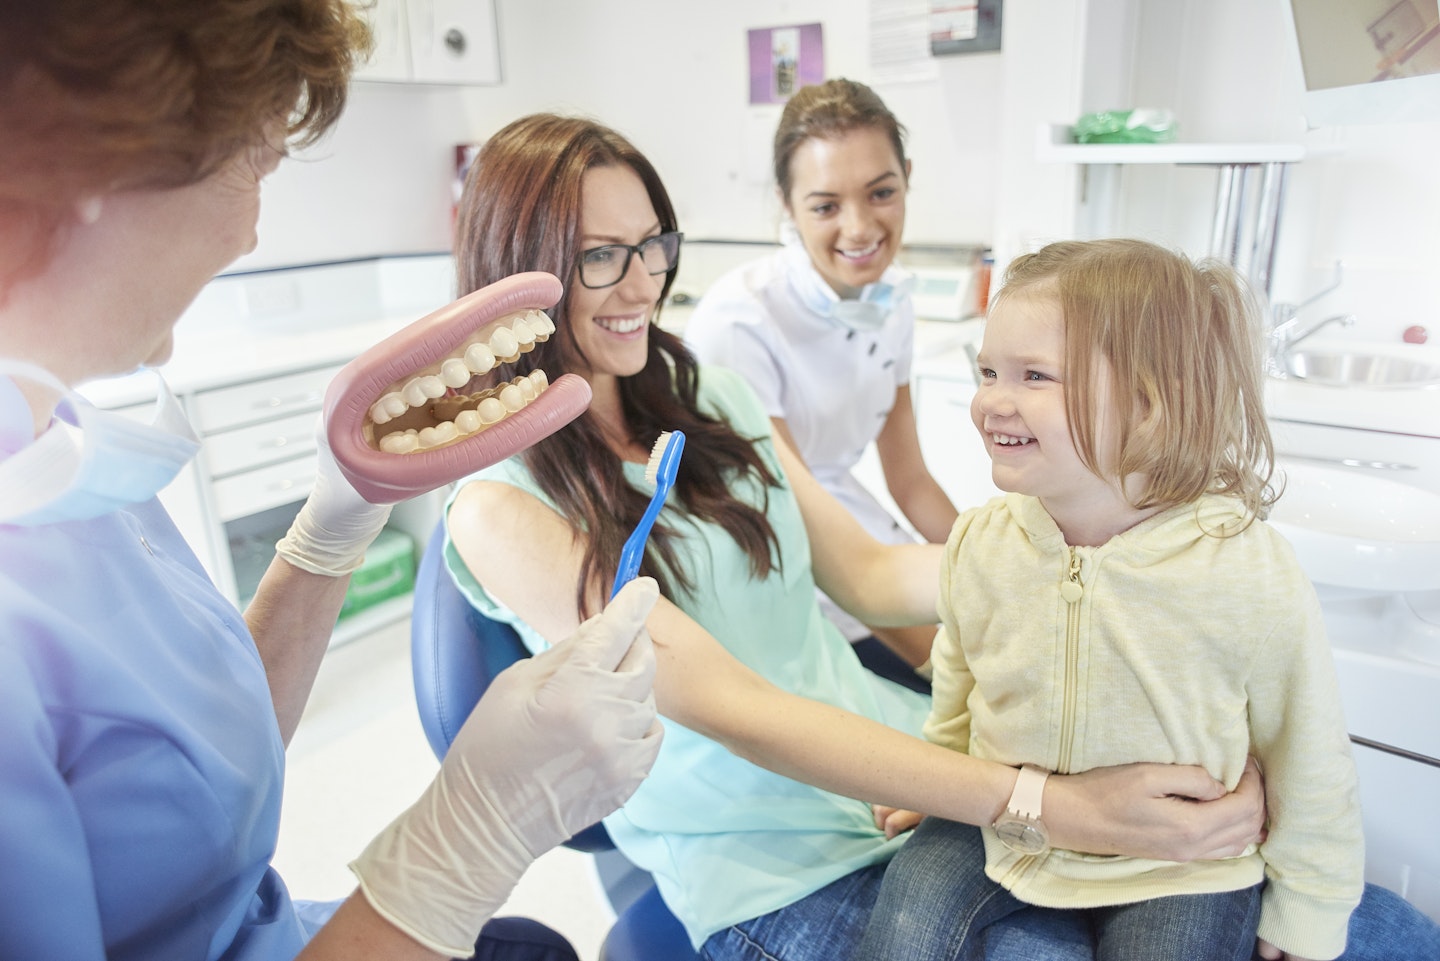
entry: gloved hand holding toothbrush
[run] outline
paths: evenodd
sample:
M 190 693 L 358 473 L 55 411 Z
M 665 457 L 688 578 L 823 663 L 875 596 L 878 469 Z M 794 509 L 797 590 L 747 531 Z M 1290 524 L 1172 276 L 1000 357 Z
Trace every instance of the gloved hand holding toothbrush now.
M 434 781 L 419 800 L 382 832 L 351 865 L 366 899 L 378 913 L 424 946 L 453 957 L 468 957 L 479 929 L 504 902 L 533 859 L 624 804 L 649 771 L 663 739 L 653 697 L 655 655 L 644 622 L 659 596 L 654 579 L 640 578 L 627 585 L 602 613 L 586 621 L 572 637 L 501 672 L 477 705 L 452 744 Z

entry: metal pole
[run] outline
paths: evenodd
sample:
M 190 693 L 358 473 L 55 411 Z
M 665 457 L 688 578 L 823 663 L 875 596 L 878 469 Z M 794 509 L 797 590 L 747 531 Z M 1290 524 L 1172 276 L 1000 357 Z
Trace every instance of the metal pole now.
M 1256 290 L 1263 292 L 1268 302 L 1270 296 L 1278 228 L 1283 202 L 1284 185 L 1288 164 L 1280 162 L 1264 163 L 1260 198 L 1256 216 L 1256 226 L 1250 280 Z
M 1238 229 L 1240 214 L 1244 199 L 1243 166 L 1236 164 L 1222 164 L 1218 169 L 1215 215 L 1212 231 L 1210 255 L 1231 265 L 1235 265 L 1238 251 Z

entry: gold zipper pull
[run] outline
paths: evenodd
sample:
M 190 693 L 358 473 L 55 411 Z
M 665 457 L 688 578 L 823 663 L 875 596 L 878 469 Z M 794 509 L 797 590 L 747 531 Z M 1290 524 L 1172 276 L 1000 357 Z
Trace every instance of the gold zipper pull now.
M 1060 592 L 1063 600 L 1068 604 L 1074 604 L 1079 602 L 1083 595 L 1083 588 L 1080 575 L 1081 571 L 1081 560 L 1074 547 L 1069 547 L 1069 560 L 1068 579 L 1062 582 L 1060 586 Z

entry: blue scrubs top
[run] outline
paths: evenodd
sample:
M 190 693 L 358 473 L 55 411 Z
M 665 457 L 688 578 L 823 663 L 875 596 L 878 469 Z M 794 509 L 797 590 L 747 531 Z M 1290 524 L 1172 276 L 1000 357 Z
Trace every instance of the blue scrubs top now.
M 0 524 L 0 959 L 135 960 L 292 959 L 334 905 L 297 906 L 269 864 L 278 835 L 284 750 L 260 657 L 243 619 L 213 585 L 157 500 L 100 518 L 29 528 Z

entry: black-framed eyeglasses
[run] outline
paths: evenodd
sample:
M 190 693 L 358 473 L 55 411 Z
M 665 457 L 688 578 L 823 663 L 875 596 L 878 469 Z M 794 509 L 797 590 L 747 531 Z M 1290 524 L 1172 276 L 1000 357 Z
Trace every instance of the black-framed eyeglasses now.
M 647 239 L 636 245 L 612 244 L 581 251 L 578 260 L 580 279 L 583 286 L 593 289 L 605 288 L 620 283 L 628 270 L 632 257 L 638 255 L 646 271 L 653 276 L 673 270 L 677 264 L 683 233 L 672 230 Z

